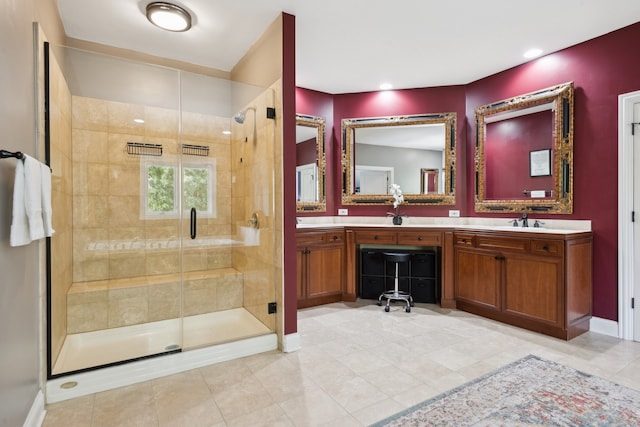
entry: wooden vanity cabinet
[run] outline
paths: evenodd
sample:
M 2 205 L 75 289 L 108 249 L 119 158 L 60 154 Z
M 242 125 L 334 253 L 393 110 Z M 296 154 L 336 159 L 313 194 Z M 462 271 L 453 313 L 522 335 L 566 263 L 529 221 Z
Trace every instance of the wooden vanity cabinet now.
M 298 230 L 296 236 L 297 254 L 297 285 L 298 309 L 342 300 L 345 269 L 345 234 L 343 230 L 324 230 L 302 231 Z
M 454 233 L 454 291 L 457 308 L 497 320 L 564 339 L 570 339 L 588 330 L 591 316 L 591 245 L 591 233 L 579 233 L 570 237 L 537 234 L 530 236 L 519 233 L 495 235 L 485 232 Z

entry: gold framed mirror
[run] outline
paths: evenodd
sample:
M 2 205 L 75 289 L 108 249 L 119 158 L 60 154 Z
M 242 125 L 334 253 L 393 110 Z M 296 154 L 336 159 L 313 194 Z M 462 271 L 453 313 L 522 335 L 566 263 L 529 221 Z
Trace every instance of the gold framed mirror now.
M 326 163 L 324 145 L 325 147 L 325 118 L 307 115 L 296 114 L 296 212 L 322 212 L 326 211 L 325 179 Z
M 456 113 L 428 114 L 385 117 L 342 119 L 342 182 L 342 205 L 379 204 L 391 204 L 393 200 L 389 192 L 389 186 L 394 183 L 399 185 L 404 195 L 404 203 L 427 205 L 455 205 Z M 425 191 L 424 182 L 427 170 L 438 175 L 431 175 L 432 191 Z
M 475 212 L 513 212 L 526 213 L 535 212 L 568 214 L 573 212 L 573 120 L 574 94 L 573 81 L 479 107 L 475 111 L 476 130 L 475 153 Z

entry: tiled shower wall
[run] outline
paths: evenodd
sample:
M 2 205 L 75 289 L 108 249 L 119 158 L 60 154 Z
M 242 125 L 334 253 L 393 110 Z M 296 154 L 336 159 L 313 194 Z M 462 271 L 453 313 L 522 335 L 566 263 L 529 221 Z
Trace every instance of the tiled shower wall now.
M 231 233 L 230 156 L 230 140 L 222 132 L 228 125 L 229 118 L 219 118 L 193 113 L 182 113 L 182 131 L 179 136 L 179 113 L 173 110 L 73 96 L 73 214 L 74 228 L 73 283 L 175 273 L 179 271 L 180 254 L 178 250 L 164 247 L 179 240 L 179 224 L 176 219 L 141 219 L 140 156 L 127 154 L 126 142 L 139 142 L 163 145 L 163 157 L 178 155 L 179 143 L 203 145 L 210 147 L 210 155 L 216 159 L 216 194 L 217 214 L 215 218 L 199 219 L 198 235 L 230 237 Z M 231 249 L 225 247 L 202 250 L 187 250 L 184 255 L 184 272 L 231 267 Z M 188 235 L 189 225 L 188 218 L 182 222 L 183 232 Z M 134 123 L 133 118 L 145 119 L 143 124 Z
M 233 250 L 233 267 L 243 273 L 244 281 L 244 307 L 272 330 L 276 330 L 276 315 L 268 314 L 267 303 L 273 301 L 281 301 L 282 275 L 282 230 L 282 202 L 281 193 L 275 188 L 281 188 L 282 164 L 282 135 L 280 118 L 272 119 L 266 118 L 266 106 L 282 105 L 278 102 L 282 91 L 280 80 L 253 101 L 256 108 L 256 114 L 248 113 L 244 125 L 240 126 L 234 123 L 231 154 L 232 176 L 232 206 L 237 218 L 242 219 L 234 225 L 245 227 L 252 214 L 256 213 L 260 221 L 259 233 L 259 245 L 240 246 Z M 255 117 L 257 138 L 254 138 L 253 121 Z M 278 316 L 282 313 L 281 307 Z
M 209 247 L 190 247 L 188 242 L 183 249 L 184 288 L 181 286 L 179 236 L 189 236 L 189 215 L 181 223 L 176 219 L 146 219 L 141 216 L 141 156 L 128 154 L 126 149 L 127 141 L 162 145 L 162 159 L 177 155 L 181 143 L 209 147 L 209 158 L 215 158 L 216 218 L 198 218 L 198 239 L 231 239 L 230 139 L 221 132 L 229 127 L 229 119 L 185 112 L 182 116 L 182 132 L 179 132 L 178 111 L 75 96 L 73 102 L 73 285 L 68 293 L 68 333 L 86 332 L 241 307 L 243 303 L 243 277 L 231 268 L 232 248 L 227 244 L 214 244 Z M 143 118 L 144 124 L 134 123 L 133 118 Z
M 55 233 L 51 240 L 51 331 L 50 335 L 53 364 L 62 346 L 67 333 L 67 293 L 72 283 L 72 241 L 73 237 L 72 172 L 72 159 L 71 129 L 72 107 L 71 94 L 57 61 L 55 55 L 50 55 L 49 66 L 49 81 L 50 103 L 49 107 L 50 151 L 50 163 L 52 171 L 52 220 Z

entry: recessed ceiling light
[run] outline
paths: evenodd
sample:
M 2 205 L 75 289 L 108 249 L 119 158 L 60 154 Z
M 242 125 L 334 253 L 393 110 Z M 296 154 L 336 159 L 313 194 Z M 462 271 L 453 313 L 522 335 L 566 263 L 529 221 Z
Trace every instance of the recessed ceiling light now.
M 141 124 L 143 124 L 145 121 L 143 119 L 139 118 L 135 118 L 133 121 L 136 123 Z
M 388 90 L 392 89 L 393 86 L 389 83 L 384 83 L 379 86 L 380 90 Z
M 223 130 L 222 133 L 225 135 L 231 135 L 231 131 L 227 130 Z
M 534 58 L 539 56 L 542 54 L 542 50 L 538 48 L 535 48 L 528 50 L 524 53 L 524 57 L 528 59 Z
M 152 23 L 160 28 L 170 31 L 179 32 L 186 31 L 191 28 L 191 16 L 186 10 L 179 6 L 170 3 L 162 2 L 154 2 L 147 5 L 146 10 L 147 19 Z

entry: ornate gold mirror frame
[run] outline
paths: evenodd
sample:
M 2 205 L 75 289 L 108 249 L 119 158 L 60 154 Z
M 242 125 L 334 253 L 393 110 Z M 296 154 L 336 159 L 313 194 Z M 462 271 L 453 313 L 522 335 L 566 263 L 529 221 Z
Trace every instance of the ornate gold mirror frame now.
M 310 192 L 305 190 L 303 180 L 304 172 L 301 172 L 297 165 L 296 180 L 296 192 L 297 196 L 296 209 L 297 212 L 322 212 L 326 211 L 325 178 L 326 164 L 325 153 L 324 149 L 325 145 L 325 119 L 318 117 L 308 115 L 296 114 L 297 144 L 315 138 L 315 162 L 307 165 L 313 165 L 315 170 L 306 175 L 308 180 L 313 180 L 310 185 L 313 189 L 314 196 L 309 200 L 301 194 Z
M 392 204 L 393 200 L 389 193 L 389 185 L 393 183 L 399 184 L 404 194 L 404 202 L 409 204 L 428 205 L 455 205 L 456 113 L 440 113 L 402 116 L 342 119 L 342 205 L 369 205 Z M 362 194 L 360 187 L 356 187 L 356 160 L 361 170 L 386 171 L 397 176 L 406 173 L 411 177 L 409 184 L 405 186 L 400 181 L 387 182 L 386 189 L 374 194 Z M 363 156 L 355 152 L 358 139 L 357 130 L 369 130 L 380 131 L 380 135 L 376 136 L 378 147 L 371 148 L 372 152 L 378 152 L 382 158 L 365 166 L 361 164 Z M 436 143 L 428 142 L 428 137 L 422 137 L 422 141 L 409 152 L 402 141 L 407 133 L 420 132 L 432 132 L 435 128 L 439 134 Z M 421 187 L 424 169 L 439 169 L 440 176 L 436 181 L 440 186 L 441 191 L 432 193 L 425 192 Z M 436 164 L 420 164 L 412 166 L 402 158 L 409 156 L 415 162 L 416 150 L 430 152 Z
M 477 108 L 475 113 L 476 127 L 475 158 L 475 212 L 536 212 L 570 214 L 573 210 L 573 123 L 574 93 L 573 82 L 569 82 L 535 92 L 500 101 Z M 524 171 L 529 177 L 553 176 L 552 188 L 528 188 L 526 183 L 521 186 L 522 197 L 515 198 L 487 197 L 487 157 L 487 145 L 493 142 L 487 140 L 487 124 L 519 118 L 547 110 L 552 118 L 551 133 L 547 138 L 551 141 L 548 147 L 528 153 L 529 170 Z M 503 161 L 499 165 L 505 172 L 506 179 L 512 179 L 508 170 L 511 162 Z M 515 142 L 519 140 L 528 146 L 529 142 L 523 134 L 516 134 Z

